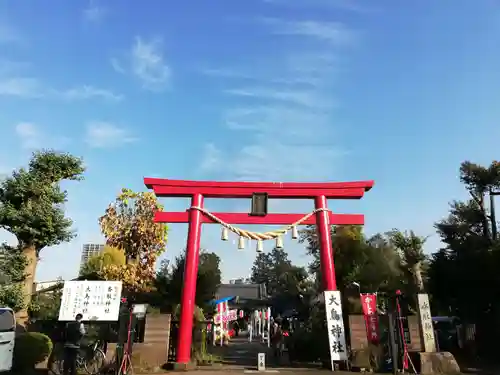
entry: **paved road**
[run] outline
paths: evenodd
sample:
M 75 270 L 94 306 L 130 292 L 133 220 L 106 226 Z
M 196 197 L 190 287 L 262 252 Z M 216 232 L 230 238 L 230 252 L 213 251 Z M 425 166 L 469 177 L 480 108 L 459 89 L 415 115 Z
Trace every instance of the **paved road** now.
M 213 350 L 214 354 L 220 356 L 223 362 L 223 367 L 231 369 L 257 369 L 257 361 L 258 353 L 266 353 L 266 358 L 269 362 L 270 351 L 265 344 L 261 343 L 258 341 L 249 342 L 247 337 L 243 336 L 233 338 L 227 347 L 215 347 Z
M 258 341 L 248 342 L 248 338 L 244 336 L 240 336 L 232 339 L 228 347 L 218 347 L 214 348 L 213 352 L 222 358 L 223 364 L 216 370 L 220 371 L 222 370 L 249 373 L 257 373 L 257 362 L 259 353 L 266 353 L 266 372 L 270 373 L 287 372 L 299 373 L 304 372 L 311 373 L 311 371 L 324 373 L 323 371 L 317 368 L 297 368 L 290 365 L 286 352 L 284 357 L 279 360 L 273 357 L 272 349 L 268 348 L 266 344 L 261 343 Z M 202 372 L 212 372 L 207 370 Z

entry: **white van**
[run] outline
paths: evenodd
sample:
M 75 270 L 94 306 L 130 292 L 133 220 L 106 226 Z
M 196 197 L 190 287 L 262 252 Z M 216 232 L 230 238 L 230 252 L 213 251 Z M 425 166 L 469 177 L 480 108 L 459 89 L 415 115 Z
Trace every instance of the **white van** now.
M 0 307 L 0 373 L 10 371 L 12 368 L 12 363 L 14 348 L 15 339 L 16 323 L 15 316 L 13 310 L 7 307 Z

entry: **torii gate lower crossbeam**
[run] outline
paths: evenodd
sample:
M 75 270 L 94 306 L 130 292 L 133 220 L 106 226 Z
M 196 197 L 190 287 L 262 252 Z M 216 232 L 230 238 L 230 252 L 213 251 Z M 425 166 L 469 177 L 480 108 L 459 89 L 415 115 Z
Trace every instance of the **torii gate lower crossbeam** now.
M 190 361 L 197 275 L 198 270 L 201 227 L 203 223 L 215 223 L 214 218 L 202 213 L 204 198 L 251 198 L 254 193 L 267 193 L 269 198 L 293 199 L 314 199 L 316 213 L 299 225 L 316 225 L 320 244 L 320 255 L 323 290 L 337 290 L 330 229 L 330 225 L 364 225 L 364 216 L 356 214 L 334 214 L 328 210 L 327 199 L 359 199 L 374 186 L 374 181 L 315 183 L 236 182 L 194 181 L 144 178 L 145 185 L 159 197 L 191 197 L 191 208 L 185 212 L 156 212 L 155 222 L 170 223 L 189 223 L 187 242 L 183 289 L 181 299 L 180 326 L 177 345 L 177 364 L 187 365 Z M 297 222 L 304 214 L 268 214 L 262 217 L 241 213 L 212 213 L 211 215 L 229 224 L 261 224 L 290 225 Z

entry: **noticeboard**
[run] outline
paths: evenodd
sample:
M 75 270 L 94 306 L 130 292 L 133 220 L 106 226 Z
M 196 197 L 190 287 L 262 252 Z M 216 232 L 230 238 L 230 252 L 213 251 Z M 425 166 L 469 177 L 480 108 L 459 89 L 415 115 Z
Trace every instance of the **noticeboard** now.
M 83 321 L 117 321 L 119 316 L 122 288 L 122 281 L 66 281 L 64 285 L 59 314 L 59 321 L 73 321 L 78 313 L 83 314 Z

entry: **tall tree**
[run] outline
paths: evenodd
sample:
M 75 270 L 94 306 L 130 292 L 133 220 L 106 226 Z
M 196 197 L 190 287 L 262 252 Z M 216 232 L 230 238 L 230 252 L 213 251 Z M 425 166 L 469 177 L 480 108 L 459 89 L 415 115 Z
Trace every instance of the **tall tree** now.
M 125 265 L 110 264 L 102 268 L 101 274 L 108 280 L 122 280 L 129 291 L 149 290 L 152 285 L 156 272 L 156 260 L 166 249 L 166 245 L 168 234 L 168 227 L 162 223 L 155 223 L 154 218 L 156 212 L 164 209 L 154 194 L 150 192 L 136 193 L 129 189 L 123 189 L 115 201 L 108 206 L 105 213 L 99 220 L 102 232 L 106 238 L 106 245 L 123 250 L 129 262 Z
M 332 226 L 331 231 L 332 244 L 334 252 L 334 260 L 337 285 L 340 290 L 354 283 L 358 283 L 363 291 L 370 292 L 392 290 L 397 287 L 400 279 L 400 257 L 386 236 L 380 234 L 368 239 L 364 235 L 360 226 Z M 310 226 L 301 232 L 301 242 L 305 243 L 307 253 L 313 257 L 309 266 L 310 272 L 316 276 L 316 285 L 319 291 L 321 287 L 320 247 L 315 227 Z
M 25 303 L 29 304 L 31 297 L 38 259 L 42 249 L 71 240 L 75 235 L 71 229 L 72 221 L 65 216 L 63 204 L 67 201 L 67 192 L 61 189 L 60 183 L 65 180 L 81 180 L 84 169 L 82 160 L 69 154 L 50 151 L 34 152 L 27 168 L 21 168 L 13 172 L 11 176 L 4 179 L 0 184 L 0 228 L 4 229 L 16 236 L 18 243 L 18 248 L 26 258 L 27 264 L 25 271 L 24 289 Z M 21 324 L 27 317 L 27 311 L 23 308 L 18 314 Z
M 429 288 L 434 298 L 436 307 L 440 312 L 456 314 L 470 321 L 487 321 L 487 317 L 500 311 L 500 305 L 496 302 L 500 296 L 500 280 L 497 275 L 497 270 L 500 265 L 500 247 L 499 240 L 492 235 L 496 232 L 497 225 L 486 202 L 488 193 L 500 188 L 500 163 L 495 161 L 486 167 L 468 161 L 461 163 L 459 176 L 471 198 L 466 201 L 453 201 L 450 205 L 450 212 L 447 218 L 436 223 L 436 228 L 445 247 L 433 255 L 429 271 Z
M 265 285 L 267 292 L 273 304 L 273 308 L 277 313 L 282 312 L 287 309 L 296 308 L 303 296 L 309 292 L 311 285 L 307 272 L 304 268 L 293 265 L 289 259 L 287 253 L 282 249 L 275 248 L 269 253 L 259 253 L 256 258 L 253 265 L 251 278 L 252 282 Z
M 500 162 L 494 161 L 487 167 L 476 164 L 469 161 L 464 161 L 460 167 L 460 179 L 464 184 L 472 199 L 478 207 L 482 215 L 483 231 L 483 236 L 492 240 L 492 233 L 497 233 L 497 224 L 488 213 L 485 201 L 486 201 L 486 195 L 492 191 L 500 188 Z
M 215 253 L 202 250 L 200 254 L 198 270 L 196 293 L 195 301 L 196 305 L 204 309 L 208 307 L 210 302 L 214 299 L 221 282 L 220 258 Z M 155 286 L 157 291 L 169 307 L 173 307 L 181 302 L 181 295 L 184 282 L 183 277 L 185 262 L 185 254 L 176 257 L 173 266 L 167 262 L 163 262 L 156 276 Z
M 123 250 L 112 247 L 106 245 L 102 253 L 93 256 L 88 259 L 86 263 L 82 265 L 80 272 L 80 276 L 97 276 L 97 277 L 101 276 L 105 279 L 106 274 L 102 272 L 110 266 L 122 266 L 126 264 L 126 257 Z
M 476 324 L 478 350 L 484 355 L 494 347 L 500 332 L 500 302 L 500 279 L 497 274 L 500 263 L 500 242 L 497 236 L 497 223 L 487 202 L 488 194 L 492 203 L 491 191 L 498 191 L 500 183 L 500 162 L 494 161 L 487 167 L 466 161 L 460 165 L 459 176 L 471 198 L 465 201 L 455 201 L 450 204 L 449 216 L 435 225 L 445 246 L 432 256 L 429 272 L 429 290 L 433 298 L 433 307 L 441 314 L 451 314 L 461 317 L 464 321 Z M 493 355 L 498 355 L 493 351 Z
M 253 283 L 265 285 L 267 294 L 272 294 L 271 284 L 273 276 L 273 263 L 270 254 L 262 252 L 257 254 L 252 267 L 251 280 Z
M 402 271 L 408 275 L 406 279 L 410 281 L 411 295 L 424 292 L 424 272 L 425 262 L 427 259 L 423 248 L 426 238 L 416 235 L 414 231 L 404 232 L 394 229 L 388 233 L 389 240 L 398 251 L 399 251 L 401 260 Z
M 196 299 L 196 304 L 205 309 L 208 301 L 209 302 L 214 299 L 222 280 L 222 274 L 220 268 L 220 257 L 214 253 L 203 251 L 200 255 L 200 265 L 199 267 L 197 285 L 198 285 Z

